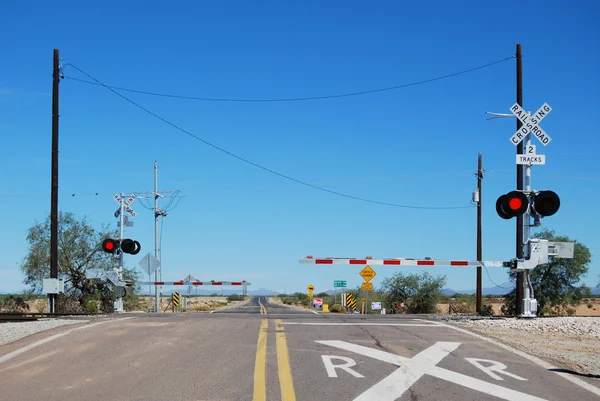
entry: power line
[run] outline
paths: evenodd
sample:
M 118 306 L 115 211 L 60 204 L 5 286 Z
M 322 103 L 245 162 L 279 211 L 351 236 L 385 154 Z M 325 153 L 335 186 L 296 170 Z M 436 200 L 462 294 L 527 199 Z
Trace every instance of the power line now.
M 330 99 L 357 96 L 370 94 L 401 89 L 433 82 L 469 73 L 495 65 L 514 58 L 514 56 L 510 56 L 496 61 L 458 72 L 419 81 L 387 87 L 347 93 L 317 96 L 302 97 L 284 98 L 262 99 L 219 98 L 179 95 L 146 91 L 109 85 L 103 84 L 86 74 L 84 74 L 95 81 L 90 81 L 68 76 L 63 77 L 65 78 L 84 83 L 93 85 L 102 86 L 111 89 L 153 96 L 181 99 L 203 101 L 228 102 L 281 102 L 304 101 Z M 70 65 L 79 71 L 83 73 L 80 69 L 69 63 L 65 67 Z
M 489 279 L 495 286 L 499 288 L 504 289 L 512 290 L 514 288 L 512 287 L 504 287 L 499 285 L 493 281 L 486 266 L 484 265 L 483 265 L 486 271 L 487 275 Z
M 210 142 L 195 135 L 190 132 L 153 112 L 106 85 L 71 63 L 70 65 L 74 68 L 121 98 L 166 124 L 207 145 L 219 151 L 250 165 L 277 176 L 320 191 L 347 198 L 380 205 L 404 208 L 417 209 L 438 210 L 461 209 L 473 208 L 473 205 L 465 206 L 457 206 L 435 207 L 408 205 L 398 204 L 373 200 L 355 196 L 327 189 L 292 177 L 278 172 L 235 154 Z

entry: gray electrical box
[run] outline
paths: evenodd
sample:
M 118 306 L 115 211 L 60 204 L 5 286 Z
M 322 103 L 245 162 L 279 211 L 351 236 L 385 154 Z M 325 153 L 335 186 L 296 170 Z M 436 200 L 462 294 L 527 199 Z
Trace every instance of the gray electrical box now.
M 574 254 L 574 247 L 575 243 L 571 242 L 548 242 L 548 255 L 560 258 L 573 258 Z
M 42 292 L 48 294 L 55 294 L 64 293 L 64 281 L 61 279 L 54 278 L 51 278 L 47 279 L 43 279 L 43 287 Z

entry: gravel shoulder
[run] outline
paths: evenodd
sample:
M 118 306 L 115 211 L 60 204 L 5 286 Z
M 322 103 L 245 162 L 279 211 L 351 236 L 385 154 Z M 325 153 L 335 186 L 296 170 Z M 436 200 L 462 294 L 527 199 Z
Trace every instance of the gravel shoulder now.
M 600 318 L 592 317 L 559 317 L 555 318 L 519 319 L 472 319 L 452 320 L 447 323 L 455 325 L 498 340 L 517 349 L 553 362 L 557 364 L 585 375 L 600 376 Z

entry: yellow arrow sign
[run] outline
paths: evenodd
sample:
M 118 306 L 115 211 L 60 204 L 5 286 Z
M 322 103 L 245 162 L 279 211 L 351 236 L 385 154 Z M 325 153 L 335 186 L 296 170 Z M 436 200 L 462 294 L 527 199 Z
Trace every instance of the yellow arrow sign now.
M 368 283 L 371 279 L 375 277 L 376 273 L 368 264 L 363 270 L 359 273 L 362 278 Z
M 306 289 L 308 290 L 306 291 L 313 292 L 314 290 L 314 288 L 312 284 L 310 284 Z

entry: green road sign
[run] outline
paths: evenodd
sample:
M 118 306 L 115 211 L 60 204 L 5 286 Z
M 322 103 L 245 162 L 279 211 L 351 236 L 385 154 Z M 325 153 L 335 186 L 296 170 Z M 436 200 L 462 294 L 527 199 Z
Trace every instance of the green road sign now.
M 346 286 L 346 281 L 344 280 L 334 280 L 334 288 L 345 288 Z

